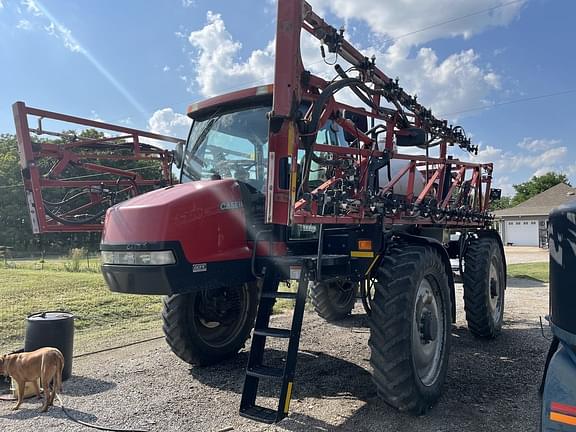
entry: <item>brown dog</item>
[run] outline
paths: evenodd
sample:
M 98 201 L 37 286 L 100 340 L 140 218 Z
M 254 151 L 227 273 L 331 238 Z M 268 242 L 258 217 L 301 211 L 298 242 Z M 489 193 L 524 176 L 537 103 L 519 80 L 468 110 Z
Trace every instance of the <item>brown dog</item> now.
M 45 400 L 41 412 L 47 411 L 48 407 L 52 405 L 57 391 L 61 391 L 62 379 L 62 372 L 64 365 L 64 358 L 61 352 L 55 348 L 42 348 L 35 351 L 0 356 L 0 374 L 11 376 L 15 382 L 16 381 L 18 389 L 18 401 L 12 410 L 17 410 L 20 406 L 24 398 L 25 386 L 26 382 L 32 382 L 38 397 L 41 397 L 37 381 L 39 377 L 44 391 Z

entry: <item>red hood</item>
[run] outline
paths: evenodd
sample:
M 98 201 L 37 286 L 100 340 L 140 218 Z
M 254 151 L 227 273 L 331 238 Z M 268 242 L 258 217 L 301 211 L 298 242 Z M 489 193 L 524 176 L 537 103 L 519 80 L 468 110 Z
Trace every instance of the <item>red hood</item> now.
M 153 191 L 121 203 L 109 209 L 106 216 L 102 238 L 102 244 L 124 244 L 154 242 L 179 241 L 188 260 L 193 263 L 247 258 L 251 255 L 246 243 L 246 224 L 239 184 L 234 179 L 221 180 L 199 181 L 182 184 Z

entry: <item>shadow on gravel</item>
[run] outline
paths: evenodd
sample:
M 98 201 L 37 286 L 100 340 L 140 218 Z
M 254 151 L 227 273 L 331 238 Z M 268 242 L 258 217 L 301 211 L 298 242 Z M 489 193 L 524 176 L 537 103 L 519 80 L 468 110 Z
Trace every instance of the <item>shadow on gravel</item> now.
M 94 395 L 108 391 L 116 387 L 116 383 L 88 377 L 78 376 L 72 376 L 69 380 L 65 381 L 63 385 L 64 394 L 69 397 L 78 397 Z
M 477 432 L 492 431 L 528 431 L 537 429 L 540 402 L 537 391 L 539 386 L 549 342 L 541 336 L 540 329 L 534 322 L 527 322 L 527 328 L 505 328 L 498 339 L 485 341 L 475 338 L 465 326 L 453 326 L 452 331 L 450 365 L 442 396 L 438 404 L 425 416 L 415 417 L 392 409 L 378 397 L 369 371 L 355 364 L 324 353 L 309 350 L 299 352 L 291 415 L 276 426 L 280 429 L 291 431 L 396 431 L 400 432 L 463 431 Z M 238 357 L 212 367 L 190 369 L 191 378 L 211 387 L 237 394 L 241 394 L 248 353 L 243 351 Z M 349 408 L 342 412 L 327 412 L 316 417 L 311 415 L 308 406 L 314 399 L 339 400 Z M 262 380 L 260 390 L 265 406 L 275 401 L 269 397 L 277 397 L 279 389 L 267 380 Z M 271 348 L 267 353 L 269 366 L 281 365 L 284 351 Z M 365 316 L 358 315 L 345 321 L 359 327 Z
M 357 365 L 321 352 L 307 350 L 299 351 L 294 394 L 293 399 L 308 398 L 320 398 L 337 397 L 364 400 L 376 394 L 368 371 Z M 245 375 L 245 369 L 248 358 L 248 352 L 242 352 L 236 358 L 208 368 L 191 368 L 190 373 L 193 378 L 206 385 L 215 388 L 236 393 L 241 393 Z M 266 364 L 273 367 L 280 367 L 283 363 L 284 351 L 272 349 L 268 349 L 265 354 Z M 265 397 L 277 397 L 280 388 L 271 380 L 261 380 L 259 394 Z
M 545 288 L 548 284 L 541 281 L 533 278 L 529 276 L 524 276 L 520 277 L 508 277 L 507 282 L 507 289 L 528 288 Z
M 366 402 L 349 416 L 341 416 L 333 423 L 304 414 L 305 409 L 294 412 L 285 420 L 278 424 L 279 428 L 290 431 L 394 431 L 427 432 L 431 430 L 446 431 L 525 431 L 536 430 L 539 422 L 539 408 L 540 400 L 537 392 L 540 381 L 549 342 L 540 336 L 540 328 L 532 326 L 526 329 L 505 329 L 498 339 L 489 341 L 480 340 L 471 335 L 466 327 L 453 327 L 452 349 L 448 374 L 441 399 L 426 415 L 417 417 L 395 411 L 377 397 L 369 375 L 357 377 L 349 375 L 340 382 L 339 392 L 343 399 L 346 394 Z M 338 379 L 341 369 L 331 369 L 323 377 L 319 370 L 310 370 L 308 374 L 301 373 L 297 376 L 296 385 L 306 387 L 312 385 L 306 380 L 327 381 Z M 332 394 L 338 394 L 335 388 Z M 292 411 L 298 410 L 296 405 Z
M 17 411 L 12 411 L 8 414 L 0 415 L 0 418 L 11 420 L 16 420 L 20 421 L 37 419 L 43 417 L 51 417 L 57 419 L 63 419 L 68 420 L 60 407 L 56 406 L 51 407 L 46 413 L 42 413 L 39 411 L 42 403 L 42 401 L 38 399 L 29 399 L 28 406 L 24 405 Z M 81 411 L 69 408 L 65 409 L 76 419 L 86 422 L 95 422 L 98 418 L 92 414 L 85 413 Z M 37 406 L 31 406 L 29 401 L 37 401 Z M 64 402 L 66 405 L 66 401 L 64 398 Z
M 344 319 L 338 321 L 330 322 L 330 324 L 338 327 L 347 328 L 364 328 L 369 329 L 369 316 L 365 313 L 353 313 L 353 314 L 349 316 Z

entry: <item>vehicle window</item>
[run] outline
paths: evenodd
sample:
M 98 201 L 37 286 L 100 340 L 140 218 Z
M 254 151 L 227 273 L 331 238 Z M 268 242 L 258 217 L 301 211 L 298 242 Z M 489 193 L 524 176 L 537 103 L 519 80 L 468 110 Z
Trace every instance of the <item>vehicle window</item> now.
M 227 113 L 199 122 L 195 122 L 187 147 L 182 174 L 182 181 L 201 180 L 224 178 L 232 178 L 249 183 L 258 189 L 262 187 L 266 174 L 267 160 L 265 159 L 267 154 L 268 124 L 266 113 L 271 109 L 267 107 L 258 107 L 241 111 Z

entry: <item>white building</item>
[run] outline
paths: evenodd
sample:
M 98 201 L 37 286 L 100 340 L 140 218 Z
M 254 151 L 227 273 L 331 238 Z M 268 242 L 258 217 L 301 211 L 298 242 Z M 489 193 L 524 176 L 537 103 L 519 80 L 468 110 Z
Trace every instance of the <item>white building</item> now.
M 532 246 L 547 247 L 547 224 L 549 212 L 554 208 L 569 201 L 576 199 L 576 189 L 565 184 L 561 183 L 525 201 L 514 207 L 501 210 L 495 211 L 497 225 L 505 245 L 520 246 Z

